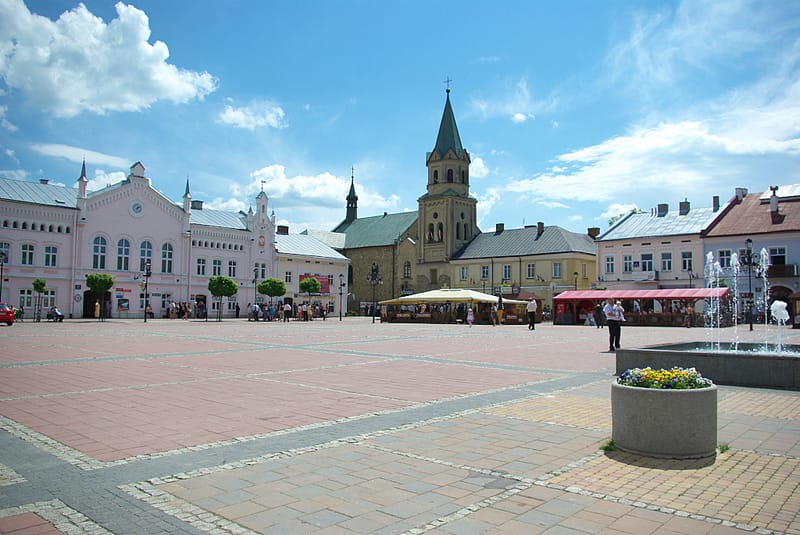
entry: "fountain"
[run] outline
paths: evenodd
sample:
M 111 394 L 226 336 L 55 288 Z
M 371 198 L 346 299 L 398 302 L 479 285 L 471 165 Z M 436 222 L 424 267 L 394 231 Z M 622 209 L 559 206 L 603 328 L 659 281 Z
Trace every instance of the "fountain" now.
M 749 260 L 758 259 L 757 272 L 763 283 L 764 302 L 758 305 L 765 311 L 764 320 L 766 337 L 764 343 L 744 343 L 739 341 L 739 297 L 738 278 L 741 267 L 737 253 L 731 255 L 731 272 L 733 299 L 729 310 L 724 310 L 725 303 L 720 299 L 707 300 L 705 313 L 707 340 L 703 342 L 693 342 L 652 346 L 636 349 L 619 349 L 616 353 L 616 373 L 620 374 L 627 369 L 649 367 L 653 368 L 694 367 L 706 377 L 711 378 L 715 384 L 800 390 L 800 346 L 784 344 L 782 340 L 782 329 L 789 319 L 787 304 L 777 299 L 768 307 L 769 291 L 767 276 L 770 255 L 763 248 L 760 254 Z M 707 254 L 705 272 L 706 283 L 711 287 L 719 287 L 722 283 L 723 269 L 718 261 L 714 262 L 712 253 Z M 721 342 L 723 314 L 731 314 L 733 338 L 728 344 Z M 777 332 L 777 340 L 771 340 L 773 330 Z M 770 318 L 778 328 L 773 329 Z

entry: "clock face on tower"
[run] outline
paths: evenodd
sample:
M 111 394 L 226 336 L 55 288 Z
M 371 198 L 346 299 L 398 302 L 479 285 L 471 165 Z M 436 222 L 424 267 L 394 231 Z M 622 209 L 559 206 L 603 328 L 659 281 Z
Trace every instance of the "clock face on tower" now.
M 139 201 L 135 201 L 130 204 L 129 210 L 130 214 L 135 217 L 141 217 L 143 214 L 143 204 Z

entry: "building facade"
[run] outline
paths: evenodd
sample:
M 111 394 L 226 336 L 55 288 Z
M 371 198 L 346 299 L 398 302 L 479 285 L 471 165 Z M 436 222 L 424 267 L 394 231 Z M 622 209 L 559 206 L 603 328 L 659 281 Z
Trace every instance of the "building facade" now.
M 0 178 L 0 256 L 3 260 L 2 300 L 31 311 L 39 302 L 32 287 L 33 279 L 42 278 L 48 283 L 41 302 L 42 307 L 58 306 L 69 318 L 94 317 L 95 302 L 101 299 L 104 317 L 143 317 L 147 305 L 151 306 L 154 318 L 167 315 L 172 302 L 184 303 L 195 311 L 200 304 L 210 315 L 220 309 L 223 316 L 235 316 L 237 304 L 241 310 L 254 298 L 260 300 L 256 288 L 259 281 L 272 277 L 288 280 L 286 300 L 301 298 L 297 286 L 300 276 L 312 275 L 324 280 L 346 275 L 349 263 L 345 257 L 309 236 L 300 244 L 277 232 L 274 214 L 268 215 L 268 198 L 262 190 L 255 199 L 256 211 L 238 212 L 204 209 L 202 201 L 192 200 L 188 183 L 181 203 L 174 203 L 153 187 L 142 163 L 136 162 L 125 180 L 95 192 L 88 191 L 85 162 L 76 188 Z M 239 284 L 240 291 L 236 296 L 219 301 L 211 298 L 207 289 L 210 276 L 229 276 Z M 91 293 L 85 281 L 92 272 L 113 275 L 116 284 L 101 298 Z M 320 298 L 331 302 L 332 294 Z M 288 267 L 295 258 L 301 260 Z

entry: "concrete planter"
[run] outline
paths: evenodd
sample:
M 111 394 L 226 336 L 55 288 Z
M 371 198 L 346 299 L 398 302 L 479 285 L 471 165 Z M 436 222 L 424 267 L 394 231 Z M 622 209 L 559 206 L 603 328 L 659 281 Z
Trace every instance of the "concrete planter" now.
M 713 457 L 716 453 L 717 439 L 717 385 L 701 389 L 676 390 L 643 388 L 621 385 L 614 380 L 611 393 L 612 411 L 612 439 L 617 449 L 650 457 L 685 459 Z

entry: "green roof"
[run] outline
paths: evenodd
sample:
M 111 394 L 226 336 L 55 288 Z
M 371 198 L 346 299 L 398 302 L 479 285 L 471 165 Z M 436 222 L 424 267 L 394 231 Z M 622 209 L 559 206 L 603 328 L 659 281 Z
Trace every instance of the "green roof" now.
M 455 118 L 449 98 L 449 91 L 448 89 L 445 107 L 441 121 L 435 147 L 431 154 L 435 153 L 442 159 L 448 151 L 452 149 L 458 158 L 462 157 L 466 151 L 463 147 L 458 130 Z
M 401 213 L 387 214 L 357 219 L 346 226 L 340 225 L 335 231 L 346 234 L 345 245 L 346 249 L 392 245 L 410 228 L 418 222 L 418 211 L 410 211 Z

